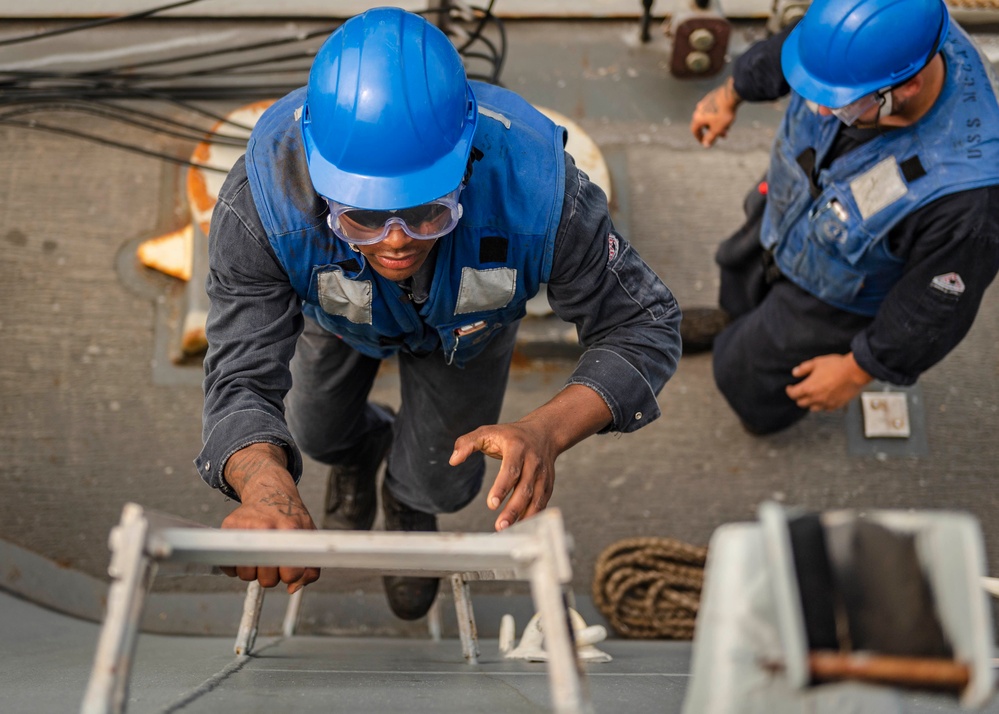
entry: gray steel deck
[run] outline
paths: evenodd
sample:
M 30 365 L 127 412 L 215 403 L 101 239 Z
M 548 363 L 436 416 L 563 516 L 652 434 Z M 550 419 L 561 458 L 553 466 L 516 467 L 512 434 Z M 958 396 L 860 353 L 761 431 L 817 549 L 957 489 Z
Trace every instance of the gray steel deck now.
M 494 640 L 481 640 L 481 662 L 473 667 L 464 663 L 458 640 L 297 636 L 290 638 L 261 638 L 255 655 L 240 659 L 232 654 L 233 638 L 143 635 L 137 648 L 128 704 L 131 714 L 178 712 L 189 714 L 227 712 L 318 712 L 507 714 L 549 711 L 548 686 L 544 664 L 504 661 Z M 95 624 L 63 616 L 0 592 L 0 711 L 10 714 L 77 712 L 85 689 L 98 628 Z M 595 711 L 623 714 L 653 712 L 679 713 L 689 679 L 690 643 L 654 641 L 627 641 L 615 639 L 598 645 L 615 658 L 609 663 L 586 665 L 587 681 Z M 908 714 L 961 712 L 949 697 L 921 694 L 907 698 Z M 982 711 L 999 714 L 999 702 Z
M 0 263 L 0 540 L 19 553 L 33 553 L 49 563 L 40 577 L 12 566 L 19 558 L 4 553 L 0 587 L 89 617 L 98 612 L 108 562 L 107 535 L 126 501 L 216 526 L 233 506 L 200 482 L 191 463 L 200 448 L 200 368 L 166 364 L 163 343 L 177 307 L 178 285 L 136 267 L 133 256 L 138 241 L 178 228 L 190 219 L 181 199 L 182 172 L 172 165 L 76 140 L 0 125 L 0 244 L 5 254 Z M 587 622 L 597 621 L 587 599 L 595 560 L 603 548 L 624 537 L 663 535 L 703 545 L 721 523 L 751 519 L 764 498 L 810 507 L 949 508 L 970 511 L 983 522 L 991 574 L 999 574 L 999 540 L 996 427 L 999 410 L 999 302 L 992 288 L 965 343 L 919 382 L 927 432 L 924 454 L 855 453 L 851 450 L 848 414 L 816 415 L 784 433 L 761 439 L 745 434 L 713 386 L 710 355 L 687 356 L 661 397 L 664 418 L 633 435 L 592 437 L 560 458 L 553 505 L 561 507 L 574 544 L 575 593 Z M 489 641 L 483 643 L 483 665 L 464 666 L 457 640 L 424 641 L 426 625 L 398 623 L 384 604 L 377 577 L 325 574 L 307 600 L 302 637 L 275 642 L 236 669 L 231 651 L 242 587 L 229 579 L 179 577 L 158 579 L 160 631 L 213 636 L 144 635 L 133 680 L 134 711 L 176 711 L 189 692 L 202 692 L 182 710 L 411 711 L 531 711 L 546 706 L 544 668 L 500 661 Z M 679 82 L 668 75 L 666 43 L 657 32 L 649 46 L 637 43 L 638 21 L 550 22 L 508 22 L 511 49 L 502 78 L 508 87 L 577 121 L 601 147 L 612 173 L 616 224 L 673 289 L 682 305 L 713 304 L 717 282 L 712 259 L 715 243 L 739 224 L 742 195 L 764 168 L 780 107 L 745 107 L 730 138 L 715 150 L 703 151 L 686 132 L 690 110 L 716 80 Z M 73 711 L 83 691 L 98 631 L 95 623 L 70 619 L 0 595 L 0 710 L 14 712 Z M 689 644 L 607 641 L 615 662 L 588 668 L 597 711 L 678 711 L 685 686 Z M 62 41 L 62 54 L 132 46 L 207 32 L 255 36 L 299 28 L 295 22 L 172 22 L 138 24 Z M 572 368 L 568 361 L 525 359 L 515 365 L 503 417 L 514 420 L 551 396 Z M 526 622 L 524 590 L 498 585 L 485 589 L 477 613 L 484 636 L 494 636 L 499 613 L 517 612 L 520 627 Z M 492 527 L 483 496 L 463 511 L 441 519 L 446 530 L 484 531 Z M 316 510 L 323 495 L 323 469 L 310 462 L 301 485 L 307 505 Z M 396 404 L 398 375 L 389 361 L 376 386 L 375 397 Z M 28 60 L 13 47 L 0 49 L 0 64 Z M 19 34 L 37 24 L 0 27 L 0 36 Z M 949 711 L 932 698 L 925 711 Z M 74 119 L 78 126 L 99 126 L 96 119 Z

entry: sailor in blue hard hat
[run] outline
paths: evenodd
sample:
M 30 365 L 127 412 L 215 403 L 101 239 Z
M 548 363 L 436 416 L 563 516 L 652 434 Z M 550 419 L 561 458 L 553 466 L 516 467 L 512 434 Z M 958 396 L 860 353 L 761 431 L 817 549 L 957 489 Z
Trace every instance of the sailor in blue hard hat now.
M 943 75 L 943 59 L 937 54 L 948 32 L 951 17 L 941 0 L 894 0 L 890 2 L 873 2 L 869 0 L 841 0 L 836 2 L 818 2 L 792 31 L 783 45 L 781 63 L 784 75 L 793 90 L 819 107 L 819 114 L 832 114 L 849 126 L 857 122 L 871 123 L 907 111 L 909 118 L 927 108 L 937 96 Z M 911 99 L 921 95 L 927 106 L 916 108 L 909 105 Z M 920 74 L 925 75 L 917 87 L 910 84 L 910 80 Z
M 320 47 L 306 85 L 273 104 L 254 127 L 245 157 L 230 171 L 211 222 L 203 452 L 195 461 L 205 482 L 241 503 L 222 524 L 228 528 L 315 529 L 298 489 L 304 453 L 330 469 L 321 525 L 326 529 L 368 530 L 377 516 L 379 467 L 386 463 L 380 498 L 387 531 L 435 531 L 438 514 L 457 511 L 472 502 L 484 483 L 485 454 L 502 462 L 485 500 L 500 531 L 546 507 L 555 485 L 555 459 L 562 451 L 598 431 L 634 431 L 660 416 L 657 396 L 679 361 L 679 309 L 669 290 L 614 228 L 605 196 L 565 153 L 565 131 L 511 91 L 467 79 L 460 55 L 442 31 L 419 16 L 396 8 L 376 8 L 348 20 Z M 520 319 L 544 283 L 555 314 L 577 325 L 584 351 L 569 381 L 554 398 L 513 423 L 498 424 Z M 387 601 L 395 615 L 411 620 L 426 615 L 438 591 L 437 578 L 386 576 Z M 244 567 L 231 571 L 242 579 L 297 589 L 319 577 L 314 567 Z M 368 400 L 382 362 L 397 359 L 401 395 L 396 409 Z
M 366 255 L 375 270 L 392 279 L 405 279 L 414 273 L 437 238 L 452 232 L 463 211 L 458 199 L 467 170 L 478 116 L 477 105 L 460 58 L 447 37 L 420 17 L 382 7 L 346 23 L 323 44 L 313 62 L 300 122 L 309 171 L 316 192 L 327 200 L 330 211 L 327 222 L 336 235 Z M 390 51 L 397 44 L 402 52 Z
M 810 412 L 842 409 L 874 380 L 906 387 L 953 350 L 971 328 L 984 292 L 999 269 L 999 105 L 993 68 L 966 32 L 952 21 L 943 0 L 815 0 L 798 24 L 750 48 L 734 65 L 732 76 L 697 104 L 691 122 L 692 135 L 706 147 L 727 134 L 741 101 L 767 101 L 789 95 L 788 106 L 774 143 L 767 175 L 746 198 L 747 223 L 719 248 L 715 258 L 721 268 L 720 308 L 685 309 L 684 344 L 714 350 L 713 369 L 718 387 L 749 432 L 762 435 L 789 427 Z

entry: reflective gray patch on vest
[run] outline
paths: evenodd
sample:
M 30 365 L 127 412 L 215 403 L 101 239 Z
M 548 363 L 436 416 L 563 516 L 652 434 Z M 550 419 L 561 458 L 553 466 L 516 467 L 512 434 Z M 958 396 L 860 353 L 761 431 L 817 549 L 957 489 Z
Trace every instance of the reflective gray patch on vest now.
M 331 315 L 341 316 L 356 324 L 372 324 L 372 286 L 370 281 L 356 281 L 348 279 L 337 269 L 318 274 L 318 294 L 320 305 L 325 312 Z
M 906 195 L 908 189 L 901 174 L 898 164 L 894 157 L 888 157 L 877 164 L 869 170 L 850 181 L 850 188 L 863 220 L 867 219 Z
M 478 113 L 495 120 L 501 123 L 507 129 L 511 129 L 511 121 L 504 115 L 500 113 L 492 111 L 480 105 L 478 108 Z
M 515 293 L 517 281 L 517 270 L 509 268 L 500 268 L 481 270 L 465 267 L 462 271 L 462 276 L 455 311 L 455 315 L 502 308 L 509 304 Z

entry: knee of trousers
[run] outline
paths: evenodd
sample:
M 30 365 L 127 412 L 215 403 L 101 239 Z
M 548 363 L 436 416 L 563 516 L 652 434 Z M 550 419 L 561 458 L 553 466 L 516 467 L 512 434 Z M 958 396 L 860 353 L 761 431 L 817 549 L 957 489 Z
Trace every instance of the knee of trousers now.
M 358 436 L 357 429 L 346 431 L 331 430 L 328 426 L 324 425 L 322 429 L 311 428 L 302 428 L 289 420 L 289 427 L 299 449 L 310 458 L 322 464 L 333 465 L 351 461 L 358 454 L 358 450 L 365 445 L 367 439 L 374 437 L 374 430 Z
M 344 440 L 331 439 L 324 435 L 307 430 L 298 430 L 292 429 L 292 434 L 300 450 L 310 458 L 321 463 L 330 465 L 339 463 L 354 450 L 353 445 Z
M 785 393 L 783 384 L 768 385 L 765 376 L 754 372 L 752 362 L 747 360 L 744 355 L 736 354 L 737 350 L 718 349 L 717 343 L 713 355 L 713 370 L 716 386 L 748 431 L 756 435 L 765 435 L 785 429 L 807 415 L 807 411 L 800 408 Z

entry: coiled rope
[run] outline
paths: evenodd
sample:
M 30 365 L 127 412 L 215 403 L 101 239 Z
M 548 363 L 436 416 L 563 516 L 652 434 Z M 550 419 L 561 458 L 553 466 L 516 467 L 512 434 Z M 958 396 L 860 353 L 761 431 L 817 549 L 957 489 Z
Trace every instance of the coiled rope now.
M 707 548 L 693 545 L 669 538 L 655 537 L 637 537 L 618 541 L 604 550 L 596 560 L 593 584 L 594 603 L 616 632 L 623 637 L 646 639 L 692 639 L 703 579 Z
M 947 0 L 947 4 L 952 7 L 961 9 L 984 10 L 994 10 L 999 9 L 999 1 L 995 0 Z

